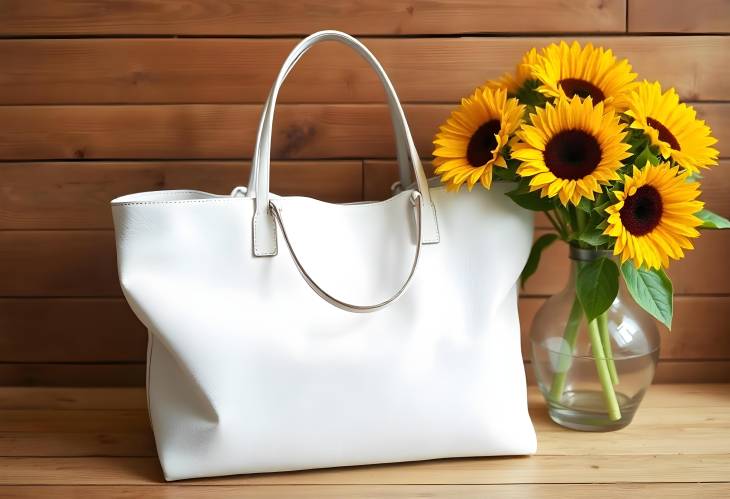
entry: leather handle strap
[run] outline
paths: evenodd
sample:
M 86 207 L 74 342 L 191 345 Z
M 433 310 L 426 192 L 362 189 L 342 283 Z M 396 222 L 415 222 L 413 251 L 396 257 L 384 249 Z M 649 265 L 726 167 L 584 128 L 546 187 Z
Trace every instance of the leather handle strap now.
M 273 86 L 259 124 L 259 130 L 252 167 L 254 172 L 255 185 L 249 185 L 255 189 L 255 211 L 253 219 L 253 252 L 255 256 L 272 256 L 277 254 L 276 227 L 269 201 L 270 152 L 274 110 L 278 94 L 284 80 L 291 69 L 306 51 L 315 44 L 327 40 L 339 41 L 351 47 L 368 62 L 375 71 L 384 87 L 389 102 L 395 110 L 392 114 L 398 122 L 393 126 L 404 139 L 413 173 L 416 179 L 417 191 L 421 194 L 425 208 L 422 214 L 423 243 L 438 243 L 439 237 L 436 216 L 430 197 L 427 178 L 424 172 L 401 106 L 391 83 L 380 64 L 362 43 L 347 34 L 336 31 L 321 31 L 304 39 L 294 48 L 285 61 Z
M 412 191 L 411 200 L 414 205 L 416 224 L 416 247 L 411 268 L 405 281 L 395 293 L 385 300 L 378 303 L 367 305 L 357 305 L 340 300 L 326 291 L 319 285 L 315 281 L 304 268 L 292 245 L 278 209 L 273 201 L 269 201 L 270 210 L 279 226 L 283 237 L 296 267 L 308 285 L 324 300 L 342 310 L 355 313 L 365 313 L 377 311 L 394 302 L 406 291 L 414 276 L 418 265 L 423 241 L 422 219 L 423 211 L 423 199 L 419 191 Z

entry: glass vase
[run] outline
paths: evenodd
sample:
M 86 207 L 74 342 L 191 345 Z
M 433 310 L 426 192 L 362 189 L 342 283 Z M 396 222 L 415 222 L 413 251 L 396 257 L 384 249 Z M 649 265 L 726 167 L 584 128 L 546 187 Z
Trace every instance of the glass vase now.
M 654 320 L 633 299 L 620 278 L 619 293 L 609 309 L 596 319 L 588 323 L 576 295 L 576 279 L 581 266 L 599 257 L 611 257 L 610 252 L 583 249 L 570 246 L 571 269 L 566 288 L 548 299 L 537 312 L 531 327 L 531 359 L 539 387 L 547 403 L 549 414 L 553 421 L 568 428 L 585 431 L 611 431 L 625 427 L 630 423 L 654 375 L 659 355 L 660 337 Z

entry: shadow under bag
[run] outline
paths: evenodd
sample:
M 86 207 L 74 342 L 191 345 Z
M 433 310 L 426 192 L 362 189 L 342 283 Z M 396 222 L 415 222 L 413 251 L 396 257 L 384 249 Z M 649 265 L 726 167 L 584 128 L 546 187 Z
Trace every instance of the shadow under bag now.
M 512 186 L 497 182 L 490 191 L 447 193 L 441 185 L 430 188 L 393 86 L 374 56 L 357 40 L 340 32 L 322 31 L 302 40 L 287 58 L 268 97 L 260 123 L 248 189 L 238 188 L 228 197 L 187 190 L 137 193 L 112 201 L 121 286 L 131 307 L 149 331 L 147 386 L 149 409 L 160 459 L 167 480 L 213 476 L 452 457 L 528 454 L 536 451 L 536 436 L 528 415 L 517 306 L 517 283 L 532 241 L 532 216 L 503 194 Z M 270 153 L 274 109 L 280 87 L 294 64 L 314 44 L 327 40 L 342 42 L 360 54 L 377 73 L 385 89 L 394 125 L 402 184 L 414 186 L 383 202 L 332 204 L 304 197 L 282 197 L 269 193 Z

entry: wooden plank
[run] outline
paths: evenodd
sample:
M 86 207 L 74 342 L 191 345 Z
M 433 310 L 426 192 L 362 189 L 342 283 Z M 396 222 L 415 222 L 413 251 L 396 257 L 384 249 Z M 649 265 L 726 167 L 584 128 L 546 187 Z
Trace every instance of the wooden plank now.
M 0 363 L 0 386 L 55 386 L 112 387 L 145 386 L 145 363 L 110 364 L 88 363 L 84 364 L 66 363 L 61 364 L 25 363 Z
M 32 410 L 122 410 L 127 411 L 147 409 L 144 387 L 125 388 L 113 387 L 94 388 L 66 387 L 35 387 L 1 386 L 0 391 L 0 410 L 15 409 Z M 726 383 L 703 384 L 693 383 L 654 385 L 647 391 L 642 407 L 650 407 L 660 409 L 672 409 L 692 407 L 726 407 L 730 402 L 730 384 Z M 528 407 L 540 407 L 545 405 L 537 387 L 528 387 Z
M 137 387 L 145 385 L 145 365 L 141 363 L 118 364 L 100 363 L 89 363 L 81 364 L 75 363 L 53 364 L 31 363 L 1 363 L 0 368 L 0 386 L 80 387 Z M 653 381 L 658 384 L 673 383 L 730 383 L 730 360 L 677 360 L 665 359 L 660 361 Z M 525 366 L 528 384 L 535 384 L 533 369 L 527 360 Z
M 285 57 L 298 40 L 290 39 L 197 39 L 123 39 L 3 40 L 0 44 L 0 62 L 4 69 L 0 84 L 0 104 L 232 103 L 262 104 Z M 513 70 L 523 53 L 533 47 L 543 47 L 558 40 L 551 37 L 465 37 L 453 38 L 370 39 L 365 42 L 383 64 L 403 102 L 457 102 L 484 81 Z M 723 63 L 730 48 L 730 38 L 721 36 L 647 37 L 626 36 L 622 37 L 577 37 L 581 41 L 612 48 L 619 57 L 629 59 L 641 79 L 658 80 L 666 87 L 675 87 L 683 99 L 692 101 L 729 99 L 724 83 L 730 76 L 730 69 Z M 280 102 L 297 103 L 384 103 L 384 93 L 375 73 L 347 47 L 332 43 L 314 47 L 293 71 L 280 96 Z
M 70 388 L 2 386 L 0 390 L 0 410 L 5 409 L 85 410 L 112 409 L 129 410 L 146 410 L 147 406 L 144 389 L 138 387 L 132 388 Z
M 730 382 L 730 361 L 725 360 L 691 361 L 660 360 L 658 364 L 654 380 L 655 383 L 725 383 Z
M 99 159 L 222 159 L 250 157 L 254 143 L 260 108 L 253 105 L 209 105 L 50 106 L 0 106 L 0 122 L 5 123 L 0 138 L 0 157 L 4 160 Z M 363 105 L 337 104 L 291 104 L 279 106 L 272 148 L 272 158 L 279 159 L 337 158 L 393 158 L 395 149 L 387 106 L 381 104 Z M 408 121 L 413 125 L 415 143 L 422 156 L 428 156 L 432 150 L 432 135 L 453 109 L 451 105 L 437 104 L 414 104 L 405 106 Z M 699 114 L 711 124 L 720 143 L 730 143 L 730 103 L 703 103 L 696 106 Z
M 701 103 L 696 103 L 692 105 L 697 111 L 698 118 L 706 121 L 707 125 L 711 127 L 713 136 L 719 141 L 715 147 L 720 149 L 720 157 L 730 157 L 730 151 L 725 151 L 725 144 L 730 144 L 730 103 L 717 104 Z
M 655 497 L 683 499 L 689 497 L 726 498 L 730 490 L 728 483 L 650 483 L 640 484 L 616 483 L 612 484 L 532 484 L 498 485 L 406 485 L 395 486 L 383 485 L 331 485 L 323 486 L 311 485 L 237 486 L 168 485 L 161 487 L 156 485 L 126 486 L 79 486 L 75 485 L 57 486 L 36 485 L 28 486 L 0 486 L 0 495 L 7 499 L 31 499 L 78 497 L 89 499 L 127 499 L 131 497 L 150 499 L 166 499 L 170 497 L 181 499 L 205 499 L 211 497 L 224 499 L 275 498 L 309 499 L 316 498 L 328 499 L 345 497 L 355 499 L 387 498 L 391 499 L 420 497 L 439 498 L 481 499 L 485 497 L 498 497 L 508 499 L 520 499 L 526 497 L 537 499 L 562 499 L 568 497 L 579 499 L 591 499 L 609 494 L 615 497 L 632 498 L 646 498 Z
M 29 298 L 25 299 L 0 299 L 0 329 L 6 333 L 0 337 L 0 362 L 13 363 L 72 363 L 145 362 L 147 330 L 136 318 L 122 298 L 77 298 L 41 299 Z M 730 337 L 727 326 L 730 322 L 730 296 L 678 296 L 675 300 L 675 315 L 674 326 L 671 332 L 662 329 L 661 358 L 677 360 L 717 360 L 730 359 Z M 546 299 L 541 297 L 527 296 L 520 299 L 519 306 L 525 359 L 529 357 L 529 333 L 534 315 Z
M 29 432 L 12 432 L 4 431 L 0 432 L 0 455 L 12 457 L 31 456 L 56 456 L 77 457 L 100 456 L 139 457 L 153 457 L 157 456 L 153 434 L 149 431 L 125 432 L 96 432 L 92 431 L 86 432 L 65 433 L 56 431 L 48 432 L 40 430 Z
M 692 383 L 654 385 L 647 390 L 642 407 L 649 407 L 657 409 L 680 409 L 688 407 L 727 407 L 730 402 L 730 384 L 702 384 Z M 539 396 L 537 389 L 528 388 L 529 396 Z M 534 402 L 530 405 L 540 405 Z
M 720 407 L 692 406 L 681 410 L 651 407 L 648 402 L 641 407 L 631 425 L 621 432 L 596 435 L 589 439 L 583 434 L 566 430 L 551 421 L 545 408 L 544 402 L 532 387 L 533 402 L 530 411 L 538 436 L 539 455 L 589 456 L 606 454 L 615 456 L 624 455 L 726 454 L 730 444 L 730 421 L 726 404 Z M 136 457 L 157 456 L 146 411 L 135 411 L 135 419 L 123 411 L 24 411 L 15 409 L 0 411 L 0 421 L 9 425 L 0 434 L 0 456 L 13 457 L 78 457 L 101 456 Z M 92 423 L 86 428 L 82 427 L 87 422 Z M 674 435 L 673 439 L 667 439 L 668 434 Z
M 114 236 L 112 230 L 96 231 L 0 231 L 0 297 L 104 297 L 121 296 L 116 267 Z M 669 272 L 673 279 L 676 294 L 730 294 L 730 267 L 724 264 L 730 241 L 730 231 L 706 231 L 696 243 L 696 249 L 687 253 L 686 258 L 671 265 Z M 568 272 L 567 245 L 560 243 L 547 248 L 539 269 L 526 285 L 524 293 L 532 295 L 551 295 L 563 288 Z M 537 230 L 538 235 L 545 231 Z
M 143 424 L 146 408 L 144 390 L 140 388 L 131 389 L 27 388 L 0 388 L 0 421 L 11 423 L 0 432 L 0 456 L 53 457 L 113 456 L 128 457 L 156 456 L 151 430 Z M 613 455 L 658 454 L 688 454 L 725 453 L 730 446 L 730 437 L 727 407 L 730 402 L 730 385 L 708 385 L 656 385 L 650 388 L 635 419 L 629 427 L 621 432 L 593 436 L 589 440 L 584 434 L 568 431 L 552 423 L 547 415 L 542 397 L 535 386 L 528 388 L 528 402 L 538 435 L 540 453 L 544 455 L 591 455 L 607 453 Z M 77 421 L 93 421 L 88 427 Z M 675 435 L 667 440 L 666 434 Z
M 730 4 L 725 0 L 702 0 L 690 2 L 673 2 L 670 9 L 663 0 L 629 0 L 628 5 L 628 32 L 695 33 L 730 33 Z
M 413 463 L 270 474 L 203 479 L 184 483 L 214 485 L 278 485 L 295 483 L 299 485 L 330 484 L 385 484 L 396 485 L 419 484 L 512 484 L 535 483 L 605 483 L 622 482 L 653 483 L 660 477 L 665 480 L 680 483 L 709 482 L 724 482 L 730 474 L 730 460 L 727 455 L 675 455 L 578 456 L 541 456 L 509 458 L 485 458 L 442 460 Z M 5 471 L 0 477 L 0 485 L 33 485 L 41 475 L 45 485 L 75 484 L 82 485 L 138 485 L 160 483 L 162 478 L 157 459 L 148 457 L 65 458 L 1 457 L 0 468 Z
M 461 0 L 457 5 L 449 1 L 363 0 L 310 1 L 302 4 L 293 4 L 284 0 L 227 0 L 223 1 L 191 0 L 182 5 L 174 0 L 132 0 L 119 4 L 96 0 L 37 0 L 30 3 L 19 0 L 5 0 L 0 6 L 0 16 L 4 19 L 0 34 L 7 36 L 30 35 L 116 35 L 137 34 L 202 35 L 256 35 L 261 36 L 306 34 L 323 29 L 336 29 L 355 34 L 381 35 L 402 34 L 445 34 L 479 32 L 547 32 L 625 31 L 625 3 L 619 0 L 565 2 L 553 0 L 529 2 L 530 15 L 525 15 L 524 4 L 511 4 L 498 1 Z
M 724 264 L 730 243 L 730 231 L 705 231 L 695 245 L 695 249 L 687 252 L 685 258 L 671 264 L 668 273 L 672 280 L 675 294 L 727 294 L 730 290 L 730 267 Z M 524 293 L 534 295 L 552 295 L 562 290 L 566 283 L 570 262 L 568 258 L 568 245 L 559 241 L 545 250 L 537 271 L 525 285 Z M 547 231 L 536 230 L 536 237 Z
M 247 185 L 250 168 L 250 161 L 161 161 L 163 162 L 0 163 L 0 229 L 108 229 L 113 227 L 109 202 L 114 198 L 128 193 L 167 189 L 196 189 L 221 194 L 228 194 L 236 185 Z M 350 202 L 362 200 L 362 161 L 273 162 L 271 177 L 271 190 L 281 195 L 304 195 L 330 202 Z
M 148 415 L 146 410 L 95 410 L 91 409 L 77 410 L 70 409 L 62 410 L 36 410 L 11 409 L 7 410 L 0 410 L 0 426 L 3 432 L 15 433 L 36 432 L 59 433 L 131 433 L 148 432 L 150 427 Z
M 113 231 L 0 231 L 0 296 L 121 296 L 116 267 L 116 253 Z
M 0 306 L 0 353 L 0 362 L 22 363 L 77 362 L 144 362 L 146 358 L 147 331 L 145 327 L 138 321 L 125 301 L 119 298 L 105 299 L 0 299 Z
M 677 296 L 675 303 L 673 328 L 671 332 L 660 326 L 661 342 L 661 358 L 668 360 L 721 360 L 730 359 L 730 305 L 730 297 L 699 296 Z M 545 298 L 529 297 L 522 297 L 519 302 L 520 318 L 522 330 L 522 349 L 525 359 L 529 358 L 530 347 L 529 340 L 530 329 L 536 312 L 545 302 Z
M 11 106 L 0 108 L 0 120 L 7 120 L 8 125 L 0 136 L 0 157 L 7 159 L 147 159 L 222 159 L 250 157 L 254 145 L 260 109 L 254 105 L 182 105 L 178 106 Z M 362 106 L 340 105 L 281 105 L 277 117 L 278 124 L 272 148 L 274 158 L 341 157 L 359 158 L 370 153 L 392 155 L 394 150 L 392 131 L 384 127 L 390 122 L 384 105 Z
M 654 385 L 663 384 L 686 383 L 726 383 L 730 382 L 730 360 L 682 360 L 662 359 L 658 364 L 653 381 Z M 536 384 L 536 380 L 534 371 L 529 361 L 525 361 L 526 377 L 528 385 L 532 385 Z

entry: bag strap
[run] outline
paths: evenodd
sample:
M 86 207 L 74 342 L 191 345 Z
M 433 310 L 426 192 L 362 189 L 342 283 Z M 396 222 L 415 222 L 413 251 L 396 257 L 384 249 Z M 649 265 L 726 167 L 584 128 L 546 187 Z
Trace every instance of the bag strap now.
M 427 178 L 424 172 L 401 106 L 392 84 L 378 61 L 362 43 L 347 34 L 336 31 L 320 31 L 304 39 L 294 48 L 285 61 L 273 85 L 261 118 L 252 166 L 252 174 L 255 184 L 250 184 L 254 189 L 255 210 L 253 220 L 253 255 L 258 256 L 273 256 L 277 254 L 276 230 L 276 220 L 269 199 L 270 153 L 274 110 L 279 91 L 288 73 L 307 50 L 317 43 L 327 40 L 338 41 L 350 46 L 364 58 L 376 72 L 383 85 L 391 107 L 397 138 L 402 136 L 416 181 L 416 189 L 419 193 L 418 202 L 423 204 L 420 222 L 422 234 L 420 244 L 438 243 L 439 238 L 436 214 L 430 197 Z
M 423 226 L 422 222 L 423 210 L 423 199 L 419 192 L 414 190 L 411 194 L 411 201 L 415 208 L 416 224 L 416 247 L 411 267 L 407 278 L 398 290 L 390 297 L 378 303 L 369 305 L 358 305 L 349 303 L 339 299 L 328 293 L 319 285 L 314 280 L 304 268 L 299 259 L 290 241 L 278 209 L 273 201 L 270 201 L 270 209 L 281 229 L 282 235 L 291 255 L 295 265 L 307 284 L 324 300 L 342 310 L 355 313 L 366 313 L 376 311 L 390 304 L 399 298 L 406 290 L 415 274 L 419 261 L 421 248 L 423 243 Z
M 396 136 L 396 155 L 398 164 L 399 176 L 399 185 L 406 186 L 412 183 L 411 165 L 408 153 L 408 146 L 407 141 L 399 124 L 398 110 L 397 101 L 393 101 L 389 94 L 388 97 L 388 106 L 391 117 L 392 127 Z M 251 167 L 247 189 L 245 192 L 246 197 L 255 197 L 257 181 L 257 169 Z M 262 119 L 266 114 L 271 104 L 271 92 L 265 102 L 262 111 Z M 257 147 L 253 154 L 253 163 L 257 162 L 261 152 Z M 260 119 L 257 137 L 261 135 L 262 128 L 264 120 Z M 293 67 L 283 76 L 286 78 Z

